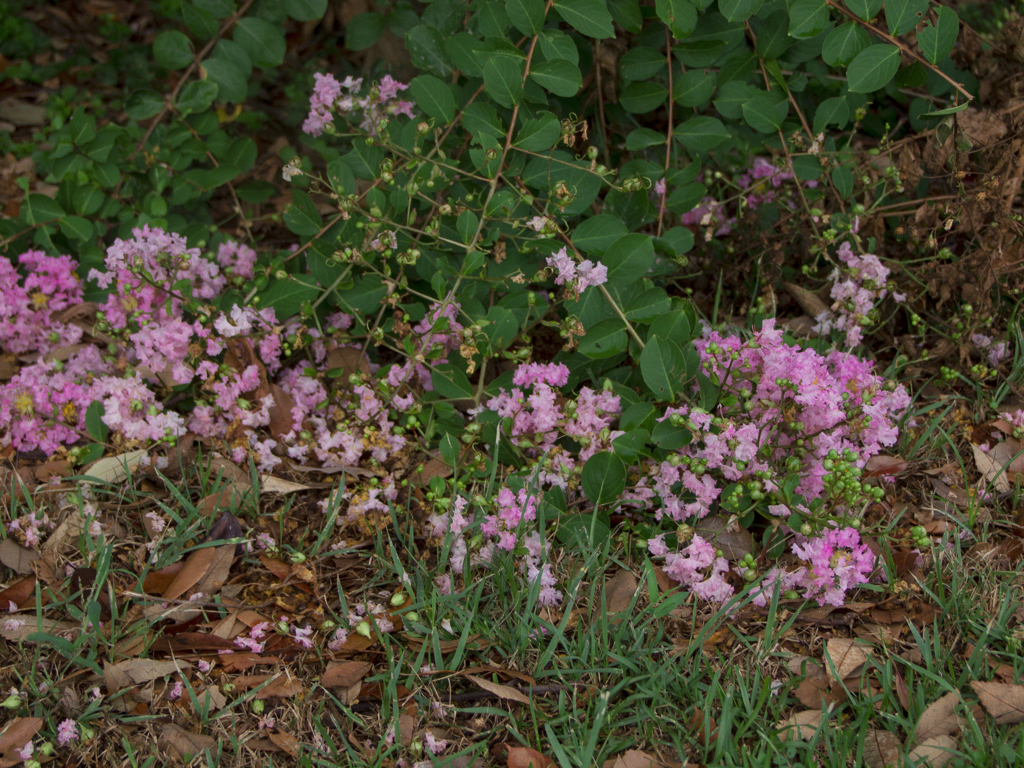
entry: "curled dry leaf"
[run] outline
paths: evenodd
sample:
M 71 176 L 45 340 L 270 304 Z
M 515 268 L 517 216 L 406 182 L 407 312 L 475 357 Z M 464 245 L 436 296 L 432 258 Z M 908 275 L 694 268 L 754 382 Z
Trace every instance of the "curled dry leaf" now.
M 299 754 L 300 744 L 299 740 L 292 734 L 284 732 L 272 732 L 268 734 L 269 739 L 282 751 L 294 758 L 297 758 Z
M 929 766 L 931 768 L 939 768 L 958 756 L 955 739 L 947 735 L 940 735 L 924 741 L 908 754 L 908 765 Z
M 9 537 L 0 542 L 0 563 L 9 568 L 19 575 L 31 574 L 33 570 L 32 563 L 40 558 L 39 554 L 34 550 L 22 546 Z
M 867 660 L 871 647 L 854 639 L 844 638 L 832 638 L 827 641 L 824 655 L 826 672 L 832 680 L 844 680 L 857 671 Z
M 1016 685 L 979 681 L 972 681 L 971 685 L 985 709 L 993 718 L 998 725 L 1024 722 L 1024 685 Z
M 122 482 L 130 476 L 133 471 L 137 468 L 147 452 L 141 449 L 127 452 L 114 456 L 102 458 L 90 465 L 84 473 L 82 482 L 89 484 L 117 484 Z
M 509 747 L 507 750 L 507 762 L 508 768 L 551 768 L 556 764 L 551 760 L 536 750 L 524 747 Z
M 0 732 L 0 767 L 9 768 L 22 762 L 17 753 L 30 741 L 41 728 L 43 724 L 42 718 L 33 717 L 19 718 L 12 719 Z
M 796 713 L 778 726 L 780 740 L 785 741 L 792 739 L 808 740 L 814 736 L 821 724 L 823 715 L 822 710 L 808 710 Z
M 160 745 L 171 750 L 177 754 L 179 760 L 186 762 L 205 751 L 216 747 L 217 740 L 212 737 L 189 732 L 176 725 L 171 724 L 164 726 L 159 739 Z
M 473 682 L 481 688 L 495 695 L 502 699 L 513 701 L 523 704 L 529 705 L 532 703 L 529 697 L 518 690 L 509 686 L 494 683 L 483 678 L 473 675 L 465 675 L 465 677 Z
M 900 739 L 892 732 L 876 729 L 867 729 L 864 738 L 864 764 L 870 768 L 885 768 L 896 763 L 899 757 L 901 745 Z
M 610 578 L 605 585 L 605 595 L 608 614 L 613 615 L 629 610 L 634 595 L 637 589 L 637 580 L 631 572 L 623 569 Z

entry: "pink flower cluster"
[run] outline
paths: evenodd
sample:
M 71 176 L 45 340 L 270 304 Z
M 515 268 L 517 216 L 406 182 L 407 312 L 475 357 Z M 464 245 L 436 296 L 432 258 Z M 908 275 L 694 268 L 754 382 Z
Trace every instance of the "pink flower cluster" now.
M 574 259 L 568 255 L 566 247 L 564 247 L 551 257 L 547 257 L 546 262 L 558 272 L 555 278 L 555 284 L 566 286 L 566 290 L 575 295 L 580 294 L 591 286 L 598 286 L 607 282 L 607 267 L 598 262 L 596 264 L 588 259 L 577 265 Z
M 849 242 L 845 242 L 839 247 L 838 256 L 844 267 L 835 269 L 830 277 L 833 282 L 831 293 L 833 303 L 831 308 L 821 313 L 816 319 L 818 324 L 814 329 L 820 333 L 828 333 L 834 329 L 845 333 L 847 346 L 856 346 L 863 339 L 863 327 L 869 320 L 869 315 L 879 301 L 890 294 L 886 286 L 890 270 L 873 254 L 857 255 Z M 905 296 L 893 293 L 894 300 L 903 301 Z
M 54 322 L 50 316 L 82 301 L 82 287 L 75 271 L 75 265 L 70 256 L 50 257 L 39 251 L 29 251 L 18 256 L 18 263 L 26 273 L 24 280 L 9 259 L 0 259 L 0 345 L 5 351 L 20 354 L 31 352 L 45 353 L 60 347 L 78 343 L 82 335 L 82 329 L 72 324 Z
M 357 95 L 362 85 L 362 78 L 347 77 L 340 83 L 330 74 L 316 73 L 313 93 L 310 99 L 310 112 L 302 127 L 303 131 L 314 136 L 320 136 L 328 125 L 333 124 L 335 111 L 343 115 L 362 113 L 361 129 L 375 136 L 382 122 L 390 116 L 404 115 L 414 119 L 413 103 L 397 99 L 397 94 L 409 87 L 395 80 L 389 75 L 385 75 L 376 89 L 371 89 L 370 94 L 361 98 Z
M 971 341 L 982 353 L 986 354 L 988 362 L 992 367 L 996 367 L 1009 356 L 1009 352 L 1008 344 L 1004 341 L 998 342 L 983 333 L 976 333 L 971 336 Z

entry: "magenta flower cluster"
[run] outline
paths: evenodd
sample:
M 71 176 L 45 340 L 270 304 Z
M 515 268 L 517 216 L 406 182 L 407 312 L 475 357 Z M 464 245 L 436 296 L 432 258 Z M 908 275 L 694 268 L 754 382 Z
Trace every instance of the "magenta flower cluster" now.
M 348 116 L 362 116 L 359 128 L 372 135 L 376 134 L 382 122 L 390 116 L 404 115 L 414 119 L 413 103 L 396 98 L 398 93 L 409 87 L 386 74 L 377 87 L 364 97 L 358 97 L 364 79 L 348 76 L 340 83 L 330 74 L 316 73 L 313 93 L 310 99 L 310 111 L 302 127 L 303 131 L 314 136 L 320 136 L 328 126 L 333 125 L 335 112 Z

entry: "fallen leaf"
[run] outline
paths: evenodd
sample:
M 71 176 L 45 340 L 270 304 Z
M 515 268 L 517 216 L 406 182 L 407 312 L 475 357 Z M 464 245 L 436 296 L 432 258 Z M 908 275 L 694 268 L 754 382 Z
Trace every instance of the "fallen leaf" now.
M 796 713 L 778 726 L 779 738 L 782 742 L 792 739 L 808 740 L 813 737 L 822 722 L 823 710 L 806 710 Z
M 411 744 L 415 735 L 416 719 L 416 710 L 415 703 L 401 712 L 399 716 L 399 742 L 402 746 L 407 747 Z
M 633 597 L 636 592 L 638 584 L 636 578 L 630 571 L 622 569 L 605 583 L 605 594 L 608 615 L 612 615 L 627 611 L 631 606 Z
M 900 755 L 901 743 L 899 737 L 888 731 L 876 729 L 867 729 L 864 736 L 864 764 L 871 768 L 885 768 L 896 763 Z
M 900 457 L 877 454 L 867 460 L 864 467 L 864 476 L 869 478 L 888 477 L 901 473 L 907 469 L 908 463 Z
M 200 582 L 212 566 L 216 557 L 216 547 L 205 547 L 193 551 L 185 561 L 182 568 L 165 590 L 163 596 L 168 599 L 177 599 L 183 595 Z
M 293 482 L 271 475 L 262 475 L 261 479 L 260 494 L 271 493 L 284 494 L 313 489 L 312 486 Z
M 0 592 L 0 611 L 8 611 L 12 602 L 17 609 L 24 607 L 35 593 L 36 583 L 37 580 L 34 574 L 18 580 Z
M 923 743 L 937 736 L 950 735 L 958 733 L 962 726 L 960 719 L 955 714 L 956 705 L 961 701 L 960 695 L 954 691 L 943 696 L 928 706 L 918 720 L 914 734 L 915 743 Z
M 813 318 L 817 318 L 823 313 L 828 311 L 828 307 L 823 300 L 814 293 L 794 283 L 788 282 L 783 282 L 783 287 L 787 290 L 803 311 Z
M 507 762 L 508 768 L 550 768 L 556 764 L 553 761 L 534 749 L 523 747 L 509 747 L 508 750 Z
M 795 697 L 804 705 L 812 709 L 827 709 L 842 699 L 831 691 L 831 684 L 827 675 L 821 674 L 809 676 L 800 682 L 794 692 Z
M 0 768 L 9 768 L 22 762 L 21 757 L 17 754 L 35 735 L 41 728 L 44 722 L 42 718 L 32 717 L 23 718 L 19 717 L 12 720 L 0 731 Z
M 236 687 L 242 690 L 247 690 L 268 683 L 255 694 L 257 699 L 266 699 L 274 697 L 286 698 L 300 694 L 304 690 L 301 681 L 284 672 L 273 675 L 256 675 L 240 676 L 233 681 Z
M 473 675 L 466 675 L 466 678 L 477 684 L 481 688 L 497 696 L 502 699 L 513 701 L 519 703 L 528 705 L 532 704 L 531 699 L 515 688 L 491 682 L 483 678 Z
M 18 618 L 8 621 L 0 622 L 0 635 L 11 642 L 40 642 L 36 640 L 29 640 L 29 636 L 38 632 L 67 638 L 71 638 L 81 630 L 80 625 L 76 623 L 59 621 L 31 616 L 24 618 Z
M 611 763 L 611 768 L 661 768 L 662 763 L 654 758 L 639 750 L 629 750 L 611 761 L 606 761 Z
M 940 768 L 959 754 L 956 750 L 956 741 L 948 735 L 944 735 L 931 738 L 920 744 L 908 754 L 908 765 L 931 766 L 931 768 Z
M 297 758 L 299 752 L 300 742 L 294 735 L 284 732 L 272 732 L 268 734 L 268 738 L 280 749 L 291 756 Z
M 40 558 L 40 554 L 36 551 L 22 546 L 9 537 L 0 541 L 0 563 L 9 568 L 19 575 L 26 575 L 33 572 L 32 563 Z
M 189 732 L 176 725 L 170 724 L 164 726 L 159 739 L 161 745 L 176 752 L 180 760 L 187 762 L 193 757 L 216 747 L 218 741 L 212 737 Z
M 720 514 L 706 517 L 696 522 L 694 529 L 697 534 L 723 552 L 723 556 L 730 561 L 743 559 L 745 555 L 753 553 L 754 541 L 749 531 L 735 524 L 730 525 L 730 518 Z
M 995 720 L 998 725 L 1024 722 L 1024 685 L 1017 685 L 979 681 L 971 681 L 971 685 L 984 708 Z
M 844 680 L 861 667 L 867 660 L 870 647 L 850 638 L 832 638 L 827 641 L 824 655 L 826 662 L 824 666 L 830 679 L 835 680 Z
M 368 662 L 354 661 L 330 662 L 319 683 L 326 688 L 349 688 L 358 683 L 371 671 L 373 665 Z
M 9 97 L 0 101 L 0 119 L 20 127 L 41 126 L 46 123 L 47 111 L 45 106 L 35 104 L 13 97 Z
M 115 456 L 102 458 L 90 465 L 82 476 L 82 482 L 88 484 L 116 484 L 126 480 L 139 465 L 147 451 L 141 449 L 123 453 Z

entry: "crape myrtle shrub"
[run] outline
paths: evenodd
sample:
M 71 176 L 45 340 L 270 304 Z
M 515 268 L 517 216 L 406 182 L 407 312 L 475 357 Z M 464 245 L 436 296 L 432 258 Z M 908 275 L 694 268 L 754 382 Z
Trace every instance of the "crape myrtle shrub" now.
M 282 179 L 292 198 L 279 219 L 295 238 L 293 247 L 276 252 L 251 237 L 250 214 L 275 193 L 275 184 L 247 179 L 258 149 L 245 130 L 263 119 L 244 104 L 285 61 L 287 28 L 322 16 L 326 0 L 181 0 L 180 18 L 152 40 L 153 83 L 175 83 L 170 90 L 134 90 L 116 119 L 101 124 L 85 106 L 57 115 L 48 146 L 34 156 L 59 191 L 25 196 L 18 219 L 0 223 L 7 252 L 0 340 L 27 362 L 0 390 L 0 441 L 16 450 L 63 451 L 83 464 L 114 448 L 147 450 L 144 461 L 160 469 L 184 433 L 265 471 L 286 471 L 290 464 L 370 468 L 323 501 L 324 512 L 357 525 L 407 503 L 424 451 L 440 457 L 455 474 L 431 479 L 425 497 L 449 572 L 437 581 L 443 590 L 472 569 L 511 557 L 546 605 L 563 599 L 550 546 L 596 548 L 624 521 L 669 575 L 707 600 L 726 601 L 747 581 L 761 604 L 774 592 L 839 604 L 847 590 L 881 573 L 860 532 L 862 511 L 880 491 L 862 481 L 865 461 L 892 442 L 909 397 L 848 351 L 877 320 L 881 301 L 898 301 L 878 254 L 886 245 L 858 235 L 861 219 L 904 190 L 894 168 L 877 181 L 859 172 L 854 141 L 864 132 L 884 142 L 888 125 L 949 127 L 970 98 L 971 78 L 950 63 L 960 24 L 955 11 L 920 0 L 777 0 L 657 0 L 440 0 L 420 6 L 398 3 L 355 17 L 345 31 L 350 50 L 369 49 L 386 30 L 402 36 L 418 74 L 408 82 L 356 72 L 339 56 L 291 91 L 303 93 L 302 151 L 284 150 Z M 795 218 L 785 243 L 832 270 L 832 304 L 817 316 L 819 338 L 798 343 L 764 315 L 752 314 L 750 332 L 714 330 L 686 297 L 688 253 L 730 257 L 732 232 Z M 236 216 L 216 223 L 208 211 L 213 196 L 230 199 Z

